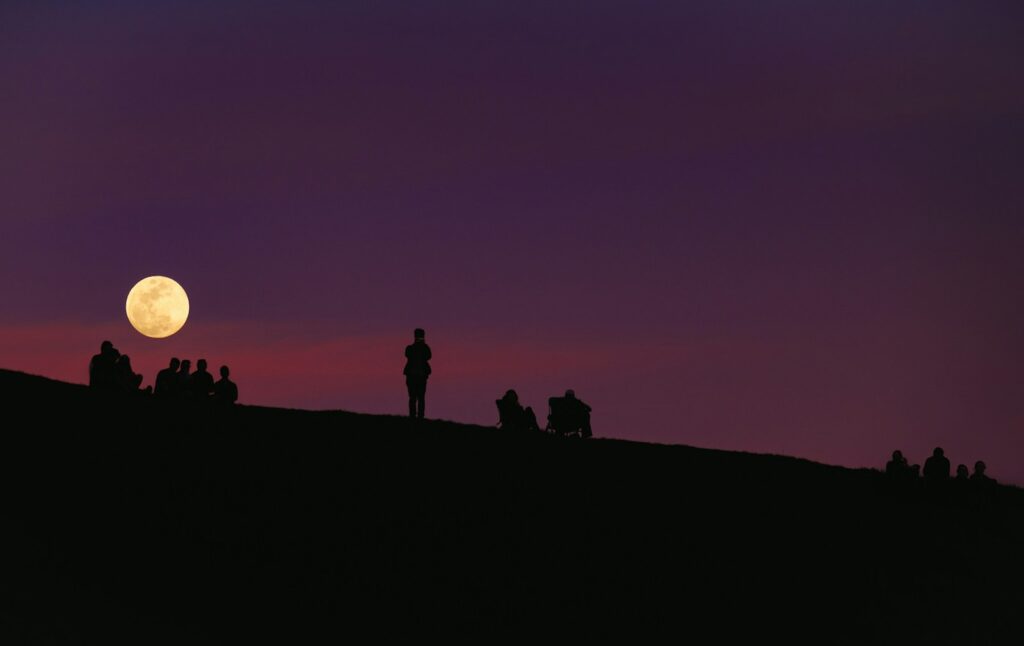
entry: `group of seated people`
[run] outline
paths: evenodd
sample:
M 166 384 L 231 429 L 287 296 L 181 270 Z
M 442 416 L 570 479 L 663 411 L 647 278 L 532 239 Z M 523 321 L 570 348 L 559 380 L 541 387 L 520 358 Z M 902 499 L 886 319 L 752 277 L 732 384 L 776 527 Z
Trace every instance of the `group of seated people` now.
M 158 373 L 154 387 L 140 388 L 144 376 L 133 372 L 129 356 L 120 354 L 110 341 L 104 341 L 101 345 L 100 353 L 92 357 L 89 367 L 89 386 L 97 391 L 108 393 L 136 393 L 151 394 L 165 400 L 171 399 L 201 401 L 230 405 L 238 401 L 238 387 L 229 379 L 230 371 L 227 365 L 220 368 L 221 379 L 216 381 L 208 371 L 206 359 L 198 359 L 195 372 L 191 372 L 191 361 L 172 358 L 168 367 Z
M 158 373 L 155 383 L 154 395 L 160 398 L 171 399 L 190 399 L 194 401 L 206 401 L 228 405 L 234 404 L 238 398 L 238 389 L 236 384 L 230 380 L 230 368 L 225 365 L 220 367 L 221 378 L 216 382 L 207 369 L 206 359 L 199 359 L 196 364 L 196 370 L 191 373 L 191 360 L 185 359 L 171 358 L 169 366 Z
M 139 392 L 143 378 L 141 374 L 134 373 L 129 356 L 119 352 L 110 341 L 103 341 L 99 354 L 93 356 L 89 365 L 89 386 L 95 390 L 110 393 L 126 393 Z M 144 392 L 151 392 L 150 388 Z
M 549 397 L 549 408 L 548 423 L 544 431 L 563 436 L 575 436 L 589 439 L 592 435 L 590 420 L 591 407 L 576 397 L 574 391 L 570 389 L 561 397 Z M 525 407 L 520 403 L 516 391 L 510 389 L 496 403 L 499 413 L 499 425 L 502 429 L 518 431 L 541 431 L 532 407 Z
M 962 483 L 967 482 L 987 484 L 995 483 L 995 480 L 986 474 L 986 464 L 982 461 L 977 461 L 974 466 L 974 472 L 970 473 L 967 466 L 963 463 L 957 466 L 955 477 L 951 477 L 951 464 L 941 447 L 936 447 L 932 455 L 925 462 L 923 472 L 919 464 L 910 465 L 900 450 L 894 451 L 891 459 L 886 465 L 886 474 L 895 480 L 904 481 L 914 481 L 923 476 L 925 482 L 932 483 L 947 482 L 951 480 Z

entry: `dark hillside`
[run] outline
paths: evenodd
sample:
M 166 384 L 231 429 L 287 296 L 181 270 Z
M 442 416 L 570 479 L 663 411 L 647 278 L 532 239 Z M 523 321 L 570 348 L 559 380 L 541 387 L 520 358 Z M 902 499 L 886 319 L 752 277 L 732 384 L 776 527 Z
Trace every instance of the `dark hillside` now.
M 543 636 L 553 629 L 577 634 L 658 632 L 688 639 L 711 627 L 723 642 L 751 633 L 764 640 L 812 638 L 821 643 L 1015 643 L 1024 632 L 1024 495 L 1017 489 L 927 491 L 920 487 L 894 489 L 878 471 L 837 468 L 791 458 L 605 440 L 563 440 L 438 421 L 416 423 L 397 417 L 245 407 L 225 411 L 166 406 L 149 399 L 112 401 L 96 398 L 83 387 L 0 370 L 5 415 L 0 440 L 0 643 L 105 643 L 123 638 L 144 643 L 241 643 L 261 640 L 332 643 L 369 627 L 381 637 L 399 633 Z

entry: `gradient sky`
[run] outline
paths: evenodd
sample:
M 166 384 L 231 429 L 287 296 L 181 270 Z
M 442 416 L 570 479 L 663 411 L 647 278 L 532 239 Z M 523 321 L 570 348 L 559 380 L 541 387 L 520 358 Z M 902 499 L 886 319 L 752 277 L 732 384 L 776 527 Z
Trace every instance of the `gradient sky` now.
M 0 16 L 0 366 L 83 383 L 88 359 L 105 337 L 131 356 L 148 383 L 171 355 L 231 364 L 245 403 L 397 413 L 406 411 L 402 350 L 422 325 L 435 354 L 427 415 L 493 425 L 496 399 L 509 387 L 542 412 L 548 396 L 572 388 L 593 407 L 596 435 L 795 455 L 836 464 L 881 467 L 894 448 L 920 463 L 939 444 L 955 464 L 984 459 L 994 477 L 1024 485 L 1024 77 L 1024 3 L 1016 1 L 716 1 L 219 2 L 4 2 Z M 127 324 L 123 301 L 134 282 L 152 273 L 172 276 L 189 291 L 193 311 L 184 331 L 166 341 L 146 340 Z

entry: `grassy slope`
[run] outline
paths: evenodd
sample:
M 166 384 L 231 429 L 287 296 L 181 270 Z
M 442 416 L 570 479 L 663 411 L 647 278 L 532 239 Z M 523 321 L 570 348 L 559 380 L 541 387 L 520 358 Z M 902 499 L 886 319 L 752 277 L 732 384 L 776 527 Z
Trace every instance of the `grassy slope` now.
M 893 490 L 876 471 L 843 469 L 791 458 L 606 440 L 570 441 L 439 421 L 413 423 L 405 418 L 245 407 L 223 412 L 164 406 L 150 400 L 112 402 L 96 399 L 82 387 L 0 370 L 6 415 L 0 443 L 0 549 L 0 642 L 71 643 L 122 636 L 150 643 L 232 643 L 259 637 L 350 636 L 357 625 L 385 634 L 410 631 L 499 635 L 639 631 L 689 636 L 709 627 L 727 642 L 739 634 L 806 636 L 833 643 L 1003 643 L 1017 639 L 1024 602 L 1024 491 L 1001 487 L 989 494 Z

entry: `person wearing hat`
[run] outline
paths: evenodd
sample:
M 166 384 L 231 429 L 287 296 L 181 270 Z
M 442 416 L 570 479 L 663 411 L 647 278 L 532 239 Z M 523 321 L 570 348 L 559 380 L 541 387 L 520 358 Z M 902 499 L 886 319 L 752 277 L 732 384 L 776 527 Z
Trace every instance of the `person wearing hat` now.
M 425 404 L 425 392 L 427 380 L 431 372 L 429 362 L 432 357 L 431 350 L 425 342 L 425 331 L 418 327 L 414 332 L 414 343 L 407 346 L 405 350 L 406 364 L 403 372 L 405 376 L 409 398 L 409 417 L 423 419 Z

